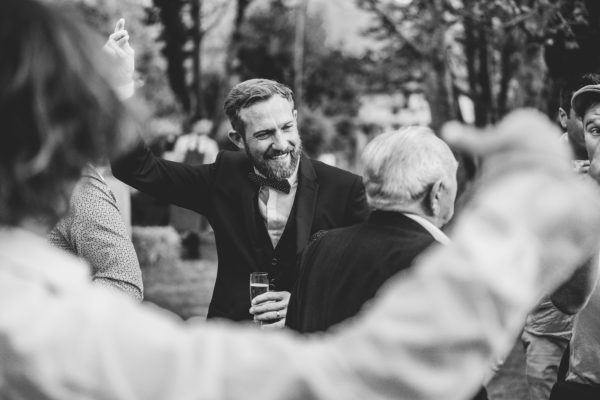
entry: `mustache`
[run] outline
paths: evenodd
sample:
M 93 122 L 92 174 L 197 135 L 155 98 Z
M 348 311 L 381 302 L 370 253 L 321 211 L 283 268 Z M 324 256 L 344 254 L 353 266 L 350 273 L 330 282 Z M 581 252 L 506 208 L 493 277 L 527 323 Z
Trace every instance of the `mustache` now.
M 265 152 L 264 157 L 265 158 L 271 158 L 287 154 L 292 154 L 296 151 L 296 147 L 292 146 L 290 146 L 290 147 L 284 150 L 279 150 L 269 149 Z

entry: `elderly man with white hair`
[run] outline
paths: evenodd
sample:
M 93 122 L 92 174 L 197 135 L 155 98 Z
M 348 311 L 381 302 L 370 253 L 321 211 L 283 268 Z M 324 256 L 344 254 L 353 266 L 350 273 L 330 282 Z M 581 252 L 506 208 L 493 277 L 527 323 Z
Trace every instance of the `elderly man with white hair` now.
M 394 274 L 410 267 L 417 256 L 434 243 L 447 244 L 449 240 L 440 228 L 448 222 L 453 214 L 457 188 L 456 173 L 458 164 L 450 148 L 429 129 L 424 127 L 408 127 L 396 132 L 382 134 L 369 143 L 363 152 L 364 178 L 368 202 L 373 211 L 368 220 L 361 224 L 320 233 L 306 250 L 302 259 L 300 280 L 290 303 L 286 325 L 299 332 L 308 333 L 327 330 L 331 326 L 357 314 L 365 302 L 374 297 L 381 285 Z

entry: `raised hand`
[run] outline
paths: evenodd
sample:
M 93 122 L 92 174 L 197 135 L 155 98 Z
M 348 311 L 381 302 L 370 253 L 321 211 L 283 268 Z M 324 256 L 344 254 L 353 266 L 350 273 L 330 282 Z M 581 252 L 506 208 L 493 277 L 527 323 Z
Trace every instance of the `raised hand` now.
M 119 86 L 131 84 L 133 81 L 133 75 L 135 71 L 135 52 L 129 43 L 129 35 L 125 28 L 125 20 L 122 18 L 117 21 L 114 31 L 110 36 L 103 49 L 111 59 L 110 65 L 113 67 L 115 85 Z

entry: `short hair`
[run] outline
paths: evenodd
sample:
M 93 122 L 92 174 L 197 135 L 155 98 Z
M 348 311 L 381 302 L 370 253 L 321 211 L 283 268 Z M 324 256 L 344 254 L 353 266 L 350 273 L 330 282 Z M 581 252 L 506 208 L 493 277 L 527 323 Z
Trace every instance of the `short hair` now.
M 373 139 L 365 148 L 362 155 L 363 169 L 363 177 L 368 201 L 370 206 L 375 209 L 390 210 L 398 209 L 421 201 L 435 182 L 441 179 L 446 183 L 455 178 L 456 170 L 458 164 L 450 148 L 429 129 L 425 127 L 412 126 L 396 131 L 382 134 Z
M 600 74 L 596 73 L 586 73 L 569 77 L 559 89 L 560 106 L 568 115 L 571 110 L 571 102 L 573 94 L 578 90 L 583 87 L 589 85 L 593 85 L 600 84 Z
M 102 43 L 99 37 L 93 36 L 74 14 L 34 0 L 1 0 L 0 6 L 0 101 L 0 224 L 18 226 L 26 219 L 37 218 L 49 223 L 64 213 L 73 182 L 77 179 L 86 163 L 96 161 L 110 155 L 123 145 L 121 132 L 126 129 L 127 112 L 108 83 L 101 55 Z
M 259 102 L 267 100 L 274 96 L 278 95 L 289 101 L 292 107 L 295 107 L 293 92 L 290 88 L 276 81 L 265 79 L 250 79 L 238 84 L 231 89 L 224 103 L 224 109 L 233 129 L 241 135 L 245 135 L 244 128 L 244 124 L 240 117 L 241 110 Z

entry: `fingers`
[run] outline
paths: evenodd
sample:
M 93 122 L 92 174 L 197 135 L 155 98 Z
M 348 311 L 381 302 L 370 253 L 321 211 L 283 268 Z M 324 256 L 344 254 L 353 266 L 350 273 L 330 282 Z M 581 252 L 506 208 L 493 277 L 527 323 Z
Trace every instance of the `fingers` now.
M 254 316 L 255 320 L 262 321 L 278 320 L 286 317 L 287 313 L 287 308 L 289 301 L 290 293 L 284 291 L 282 292 L 268 292 L 258 296 L 253 299 L 253 304 L 249 311 Z
M 289 299 L 290 293 L 285 291 L 275 292 L 277 291 L 270 291 L 257 296 L 252 300 L 252 304 L 255 305 L 270 301 L 278 301 L 285 300 Z
M 257 315 L 262 313 L 273 312 L 279 311 L 286 310 L 288 305 L 288 299 L 284 299 L 282 300 L 265 302 L 257 305 L 253 305 L 250 309 L 249 312 L 254 315 Z
M 115 32 L 116 34 L 119 30 L 120 31 L 124 30 L 125 23 L 125 20 L 126 19 L 122 18 L 118 20 L 115 26 L 114 34 Z
M 270 321 L 275 321 L 283 319 L 285 319 L 287 315 L 287 308 L 283 308 L 283 309 L 268 311 L 260 313 L 254 313 L 254 320 L 257 321 L 265 322 Z
M 129 36 L 128 31 L 124 30 L 120 30 L 120 31 L 115 32 L 109 36 L 109 42 L 119 43 L 121 41 L 125 38 L 129 39 Z
M 123 47 L 127 45 L 128 45 L 129 37 L 129 36 L 130 35 L 126 34 L 116 41 L 116 43 L 120 46 L 118 47 Z
M 504 174 L 509 168 L 517 168 L 514 166 L 526 164 L 531 168 L 551 168 L 558 172 L 573 172 L 568 163 L 569 157 L 569 149 L 557 140 L 560 134 L 555 125 L 544 115 L 536 111 L 524 109 L 512 112 L 493 128 L 481 130 L 454 122 L 445 125 L 440 133 L 450 146 L 456 149 L 482 159 L 483 171 L 489 174 Z

